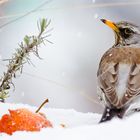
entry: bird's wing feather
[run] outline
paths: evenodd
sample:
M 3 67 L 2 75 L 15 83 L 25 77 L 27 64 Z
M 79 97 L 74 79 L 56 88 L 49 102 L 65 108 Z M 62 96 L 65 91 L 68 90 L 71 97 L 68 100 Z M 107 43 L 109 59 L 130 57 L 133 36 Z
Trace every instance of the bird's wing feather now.
M 127 84 L 126 92 L 122 98 L 121 103 L 123 105 L 131 101 L 140 94 L 140 64 L 136 64 L 136 63 L 131 66 L 131 67 L 129 76 Z
M 105 53 L 101 59 L 97 75 L 98 77 L 99 85 L 103 92 L 103 94 L 108 102 L 109 103 L 118 108 L 120 108 L 126 104 L 130 102 L 136 97 L 140 94 L 140 48 L 132 47 L 134 46 L 130 47 L 126 47 L 110 48 L 109 50 L 105 52 Z M 119 86 L 116 84 L 120 84 L 119 81 L 118 76 L 119 70 L 120 64 L 126 64 L 130 65 L 130 72 L 127 80 L 126 89 L 126 94 L 124 91 L 124 95 L 120 98 L 118 100 L 118 97 L 116 93 L 118 91 L 114 90 Z
M 116 94 L 116 89 L 115 89 L 118 79 L 117 75 L 118 73 L 118 69 L 119 63 L 106 63 L 105 66 L 102 62 L 102 64 L 100 64 L 98 72 L 98 77 L 99 85 L 101 89 L 102 90 L 104 95 L 106 99 L 108 104 L 111 105 L 116 106 L 118 103 L 118 98 Z

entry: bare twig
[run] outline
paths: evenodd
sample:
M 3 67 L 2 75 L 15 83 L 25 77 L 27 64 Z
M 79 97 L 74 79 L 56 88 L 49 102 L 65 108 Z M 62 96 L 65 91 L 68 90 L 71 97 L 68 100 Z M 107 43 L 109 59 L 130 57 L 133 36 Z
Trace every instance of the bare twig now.
M 47 98 L 39 107 L 35 112 L 36 113 L 38 113 L 40 110 L 45 104 L 49 102 L 49 100 Z

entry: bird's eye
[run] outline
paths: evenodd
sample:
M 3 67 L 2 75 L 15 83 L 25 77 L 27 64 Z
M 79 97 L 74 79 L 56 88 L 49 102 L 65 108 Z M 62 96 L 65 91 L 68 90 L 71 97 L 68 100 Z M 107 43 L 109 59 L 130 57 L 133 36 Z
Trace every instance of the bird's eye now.
M 125 34 L 131 34 L 132 33 L 131 29 L 125 28 L 125 31 L 124 29 Z

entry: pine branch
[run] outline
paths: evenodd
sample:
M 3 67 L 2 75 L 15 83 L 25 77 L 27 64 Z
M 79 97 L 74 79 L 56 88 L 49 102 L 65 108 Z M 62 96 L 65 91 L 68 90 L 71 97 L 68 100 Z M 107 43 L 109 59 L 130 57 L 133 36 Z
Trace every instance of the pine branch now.
M 38 49 L 39 47 L 43 42 L 43 45 L 46 38 L 44 37 L 46 36 L 45 34 L 46 30 L 50 23 L 51 22 L 46 20 L 48 19 L 43 19 L 36 25 L 38 25 L 39 33 L 37 36 L 25 36 L 23 42 L 22 41 L 20 45 L 19 43 L 19 47 L 13 55 L 11 59 L 9 59 L 9 64 L 7 66 L 7 70 L 8 71 L 4 72 L 3 76 L 0 80 L 1 84 L 0 85 L 0 101 L 2 102 L 6 101 L 5 100 L 9 95 L 9 90 L 11 87 L 11 85 L 15 86 L 14 85 L 12 81 L 13 78 L 16 78 L 16 73 L 18 72 L 22 73 L 23 65 L 28 62 L 30 65 L 31 61 L 29 57 L 30 53 L 34 53 L 40 60 L 40 57 L 38 53 Z

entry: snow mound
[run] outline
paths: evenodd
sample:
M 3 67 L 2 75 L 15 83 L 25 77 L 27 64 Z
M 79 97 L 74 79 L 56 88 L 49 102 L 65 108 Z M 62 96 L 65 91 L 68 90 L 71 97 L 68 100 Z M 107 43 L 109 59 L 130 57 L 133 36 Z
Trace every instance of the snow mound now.
M 129 140 L 130 139 L 134 139 L 139 137 L 140 121 L 140 113 L 137 113 L 129 117 L 122 120 L 116 118 L 111 121 L 106 123 L 98 124 L 99 121 L 101 117 L 101 115 L 93 113 L 84 113 L 78 112 L 72 109 L 71 110 L 59 109 L 44 108 L 40 111 L 47 115 L 45 116 L 52 122 L 54 127 L 52 128 L 44 128 L 39 132 L 27 132 L 23 131 L 15 132 L 12 136 L 5 134 L 4 133 L 0 134 L 0 140 L 52 140 L 102 140 L 114 140 L 125 139 Z M 30 110 L 35 111 L 37 107 L 32 107 L 28 105 L 18 104 L 16 104 L 0 103 L 0 117 L 6 113 L 8 113 L 8 109 L 27 108 Z M 63 124 L 66 127 L 62 127 Z

